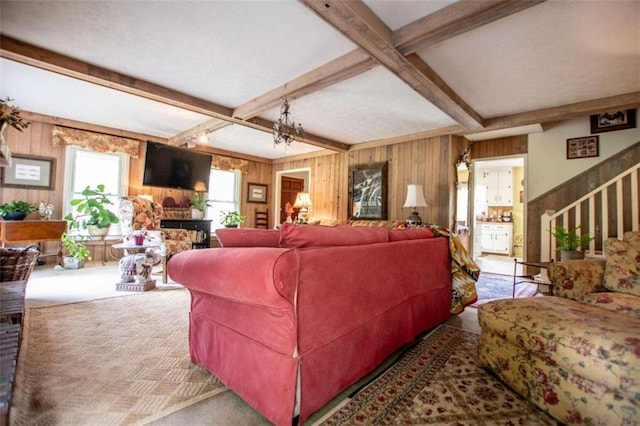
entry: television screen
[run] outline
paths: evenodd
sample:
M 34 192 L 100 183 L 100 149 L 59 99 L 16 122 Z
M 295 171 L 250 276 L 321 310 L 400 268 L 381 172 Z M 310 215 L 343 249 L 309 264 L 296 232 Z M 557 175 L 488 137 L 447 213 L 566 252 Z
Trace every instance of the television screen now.
M 151 141 L 147 141 L 144 173 L 143 178 L 143 185 L 200 191 L 207 191 L 211 166 L 211 155 Z

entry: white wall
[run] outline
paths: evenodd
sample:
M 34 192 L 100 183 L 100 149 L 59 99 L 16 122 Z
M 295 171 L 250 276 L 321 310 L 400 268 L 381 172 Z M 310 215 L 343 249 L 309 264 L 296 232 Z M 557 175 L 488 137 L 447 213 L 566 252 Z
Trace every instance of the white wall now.
M 591 135 L 589 117 L 584 117 L 567 121 L 544 125 L 544 132 L 528 135 L 528 154 L 527 158 L 528 176 L 527 187 L 525 192 L 527 200 L 532 200 L 577 175 L 639 141 L 640 141 L 640 127 L 636 128 L 602 133 L 598 133 L 599 139 L 599 157 L 566 160 L 566 139 L 582 137 Z M 636 112 L 637 118 L 636 123 L 640 125 L 640 107 Z

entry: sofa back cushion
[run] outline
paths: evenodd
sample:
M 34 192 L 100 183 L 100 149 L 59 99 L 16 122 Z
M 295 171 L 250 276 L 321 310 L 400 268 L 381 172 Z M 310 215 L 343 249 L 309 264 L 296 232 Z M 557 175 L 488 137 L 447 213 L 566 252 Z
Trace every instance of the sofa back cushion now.
M 640 242 L 635 240 L 627 241 L 623 241 L 613 238 L 609 238 L 604 243 L 604 248 L 606 261 L 603 287 L 607 289 L 616 292 L 632 294 L 640 297 Z
M 231 228 L 216 229 L 216 235 L 222 247 L 278 247 L 280 236 L 280 232 L 275 229 Z
M 321 247 L 338 246 L 346 246 L 370 244 L 390 241 L 388 240 L 388 230 L 383 227 L 354 227 L 347 225 L 328 226 L 316 225 L 296 225 L 285 223 L 281 226 L 280 235 L 280 240 L 279 247 L 286 248 Z
M 416 228 L 394 229 L 389 229 L 389 241 L 398 241 L 418 239 L 428 238 L 432 238 L 435 236 L 433 232 L 430 228 L 424 227 L 426 228 Z

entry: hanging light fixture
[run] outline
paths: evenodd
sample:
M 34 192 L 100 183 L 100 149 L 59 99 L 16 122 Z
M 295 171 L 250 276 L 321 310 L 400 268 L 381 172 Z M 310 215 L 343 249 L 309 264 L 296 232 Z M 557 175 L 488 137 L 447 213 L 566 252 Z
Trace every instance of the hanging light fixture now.
M 277 122 L 273 124 L 273 128 L 274 146 L 283 143 L 288 147 L 292 142 L 303 139 L 303 129 L 300 123 L 296 126 L 295 123 L 290 120 L 289 104 L 286 98 L 285 99 L 280 111 L 280 117 Z

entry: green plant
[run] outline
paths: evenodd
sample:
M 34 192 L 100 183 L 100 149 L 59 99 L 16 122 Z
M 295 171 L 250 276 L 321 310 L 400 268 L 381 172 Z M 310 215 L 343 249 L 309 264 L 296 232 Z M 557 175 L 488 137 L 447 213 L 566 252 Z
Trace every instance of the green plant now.
M 15 200 L 8 203 L 0 204 L 0 216 L 4 216 L 11 213 L 18 212 L 28 213 L 35 212 L 36 208 L 35 204 L 17 200 Z
M 195 209 L 202 211 L 204 211 L 206 207 L 211 207 L 211 206 L 210 202 L 213 200 L 210 200 L 206 199 L 206 194 L 204 193 L 197 193 L 197 191 L 194 195 L 193 199 L 190 201 L 190 205 Z
M 105 188 L 104 184 L 99 184 L 95 189 L 91 189 L 88 185 L 81 193 L 84 198 L 75 198 L 70 201 L 71 206 L 75 208 L 78 214 L 75 217 L 71 212 L 63 218 L 70 222 L 70 229 L 77 229 L 81 226 L 84 228 L 89 225 L 94 225 L 99 228 L 106 228 L 113 224 L 117 224 L 119 221 L 118 217 L 105 206 L 114 204 L 108 198 L 108 194 L 104 192 Z
M 71 236 L 64 232 L 61 236 L 61 242 L 67 253 L 70 256 L 76 257 L 80 261 L 86 259 L 91 260 L 91 256 L 90 252 L 86 246 L 81 242 L 79 240 L 80 237 L 76 236 Z
M 591 237 L 588 233 L 582 234 L 578 233 L 580 226 L 578 226 L 572 230 L 568 230 L 562 226 L 556 226 L 551 233 L 556 240 L 556 249 L 563 251 L 578 251 L 579 249 L 583 249 L 587 247 L 589 243 L 595 237 Z
M 236 211 L 232 211 L 228 212 L 221 211 L 221 217 L 220 224 L 227 226 L 228 225 L 238 225 L 244 223 L 247 216 L 241 215 Z

